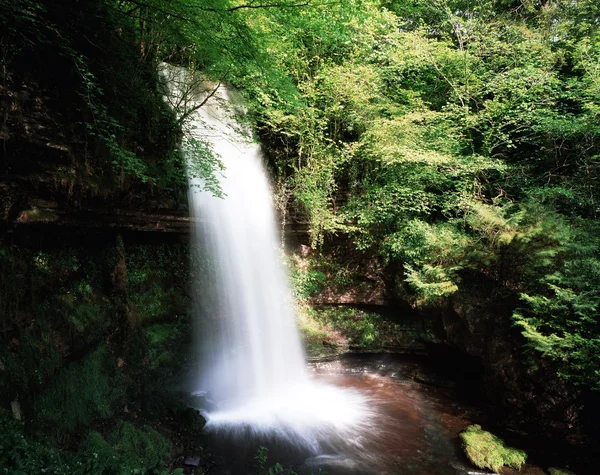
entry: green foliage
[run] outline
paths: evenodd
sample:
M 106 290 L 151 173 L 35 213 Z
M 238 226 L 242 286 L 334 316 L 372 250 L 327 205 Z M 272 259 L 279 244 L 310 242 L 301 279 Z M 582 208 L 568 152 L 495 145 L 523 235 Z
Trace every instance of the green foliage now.
M 496 472 L 505 466 L 520 470 L 527 458 L 524 451 L 506 446 L 503 441 L 487 431 L 482 430 L 481 426 L 477 425 L 471 425 L 464 431 L 460 435 L 465 452 L 472 463 L 477 467 L 483 469 L 489 469 Z
M 96 419 L 110 417 L 113 413 L 115 405 L 120 399 L 121 395 L 120 391 L 116 384 L 116 365 L 106 347 L 102 346 L 89 354 L 80 362 L 74 363 L 61 370 L 48 386 L 34 401 L 34 408 L 35 416 L 41 429 L 57 438 L 64 436 L 83 426 L 87 426 Z
M 454 227 L 448 224 L 431 225 L 419 220 L 413 220 L 406 223 L 401 231 L 389 235 L 384 244 L 389 250 L 390 257 L 404 263 L 406 275 L 405 280 L 418 297 L 420 304 L 424 304 L 434 302 L 441 297 L 452 295 L 458 289 L 457 282 L 459 282 L 458 272 L 467 264 L 467 249 L 473 245 L 469 238 Z
M 265 466 L 267 462 L 268 456 L 268 449 L 264 446 L 260 446 L 257 450 L 256 455 L 255 453 L 254 459 L 256 463 L 257 469 L 258 470 L 260 471 L 265 469 Z
M 141 429 L 137 428 L 131 424 L 123 421 L 109 436 L 108 440 L 115 452 L 120 455 L 117 467 L 121 470 L 127 467 L 135 468 L 138 467 L 144 467 L 150 469 L 164 465 L 169 459 L 172 448 L 170 442 L 152 428 L 147 426 Z M 93 448 L 93 441 L 90 441 Z
M 139 394 L 159 393 L 157 386 L 178 367 L 186 354 L 179 349 L 189 339 L 189 326 L 181 321 L 188 311 L 189 299 L 186 294 L 189 277 L 188 245 L 149 245 L 127 246 L 125 252 L 128 275 L 128 297 L 136 304 L 143 320 L 164 320 L 162 324 L 148 326 L 129 347 L 135 349 L 135 357 L 111 353 L 119 342 L 114 334 L 117 302 L 108 284 L 116 258 L 114 248 L 110 245 L 104 248 L 51 248 L 40 252 L 17 246 L 0 246 L 0 269 L 6 273 L 0 279 L 0 294 L 9 298 L 1 298 L 3 330 L 10 336 L 0 348 L 0 399 L 5 407 L 16 398 L 42 434 L 56 442 L 68 440 L 73 434 L 113 415 L 118 404 L 126 398 L 147 401 Z M 117 368 L 118 356 L 125 358 L 125 367 Z
M 186 314 L 189 303 L 187 295 L 187 288 L 189 280 L 189 266 L 188 247 L 181 245 L 164 244 L 162 245 L 146 245 L 128 246 L 126 253 L 126 259 L 128 274 L 128 293 L 142 321 L 170 317 Z
M 182 126 L 175 114 L 163 99 L 164 88 L 158 74 L 158 63 L 162 60 L 187 63 L 196 62 L 209 50 L 206 38 L 219 38 L 212 42 L 227 41 L 216 34 L 217 29 L 231 38 L 239 34 L 232 22 L 242 29 L 242 23 L 233 21 L 234 15 L 206 14 L 213 19 L 206 22 L 215 29 L 190 29 L 189 21 L 165 16 L 161 9 L 169 6 L 162 2 L 115 2 L 111 0 L 79 3 L 67 6 L 58 2 L 42 3 L 25 0 L 12 1 L 2 0 L 0 6 L 4 14 L 0 18 L 0 42 L 7 53 L 2 58 L 3 70 L 8 72 L 2 93 L 3 102 L 18 112 L 17 93 L 23 85 L 40 92 L 40 97 L 49 96 L 49 101 L 36 99 L 55 123 L 60 135 L 54 139 L 74 157 L 72 166 L 63 177 L 63 185 L 73 193 L 113 195 L 119 192 L 130 191 L 167 195 L 178 199 L 187 186 L 186 164 L 178 146 L 182 133 Z M 189 146 L 193 173 L 206 179 L 207 189 L 214 191 L 220 164 L 203 140 Z M 192 54 L 182 54 L 194 41 L 198 47 Z M 171 2 L 173 9 L 188 7 L 181 2 Z M 212 58 L 225 59 L 222 54 L 211 54 Z M 198 33 L 207 33 L 200 42 Z M 193 20 L 201 24 L 206 18 Z M 18 133 L 18 126 L 12 126 Z
M 75 473 L 62 458 L 59 450 L 25 439 L 23 423 L 10 418 L 6 413 L 2 412 L 0 416 L 0 474 L 25 475 L 35 473 L 48 473 L 52 475 L 65 475 Z
M 402 327 L 379 313 L 364 311 L 350 307 L 340 306 L 338 307 L 327 307 L 314 312 L 313 318 L 324 325 L 341 333 L 351 346 L 373 350 L 383 350 L 401 346 L 406 336 Z
M 269 152 L 280 190 L 307 214 L 313 247 L 318 247 L 330 236 L 343 233 L 352 239 L 357 251 L 378 255 L 385 266 L 396 270 L 396 293 L 416 306 L 443 306 L 460 290 L 465 277 L 493 282 L 505 294 L 522 295 L 523 303 L 514 315 L 532 355 L 551 360 L 562 376 L 574 382 L 598 388 L 597 270 L 598 212 L 600 174 L 598 60 L 600 53 L 597 19 L 599 8 L 595 2 L 522 2 L 518 9 L 513 2 L 447 0 L 434 3 L 422 0 L 374 2 L 353 0 L 332 6 L 293 10 L 261 10 L 248 12 L 248 22 L 270 53 L 273 66 L 292 79 L 295 90 L 237 83 L 245 90 L 270 146 Z M 306 268 L 292 275 L 302 299 L 319 290 L 321 276 Z
M 297 475 L 296 472 L 289 470 L 286 471 L 282 465 L 278 462 L 271 466 L 267 467 L 268 455 L 268 448 L 264 446 L 260 446 L 257 451 L 254 457 L 255 462 L 256 466 L 256 473 L 262 475 L 274 475 L 284 473 L 288 473 L 291 475 Z
M 534 291 L 521 294 L 523 306 L 514 313 L 513 317 L 527 341 L 527 346 L 555 363 L 560 375 L 579 385 L 600 389 L 599 355 L 600 341 L 598 334 L 597 312 L 600 307 L 600 267 L 597 226 L 591 227 L 587 222 L 585 229 L 573 228 L 562 220 L 553 220 L 554 226 L 544 238 L 553 240 L 536 249 L 535 257 L 539 266 L 544 264 L 545 271 L 538 279 L 538 286 Z
M 44 473 L 52 475 L 84 475 L 88 474 L 125 475 L 183 475 L 183 471 L 179 469 L 171 471 L 165 468 L 166 462 L 170 456 L 171 447 L 170 443 L 150 427 L 138 429 L 128 423 L 121 423 L 110 435 L 111 443 L 107 442 L 99 432 L 90 432 L 81 445 L 79 452 L 75 453 L 66 452 L 31 440 L 25 437 L 23 424 L 2 413 L 0 417 L 0 473 L 6 474 L 23 475 L 38 473 Z
M 220 159 L 213 150 L 209 142 L 205 140 L 201 140 L 188 135 L 184 138 L 182 146 L 186 161 L 188 179 L 202 179 L 202 186 L 203 190 L 207 191 L 218 197 L 223 197 L 220 182 L 220 178 L 224 172 L 224 167 Z
M 352 309 L 339 309 L 335 311 L 326 312 L 328 319 L 332 321 L 336 328 L 340 328 L 355 345 L 362 347 L 367 347 L 371 344 L 379 339 L 380 330 L 378 328 L 378 324 L 381 316 L 376 314 L 359 311 Z
M 182 358 L 181 343 L 187 341 L 190 333 L 190 326 L 186 323 L 167 323 L 152 325 L 144 329 L 144 335 L 148 346 L 147 350 L 148 368 L 153 369 L 162 368 L 163 373 L 166 366 L 170 366 L 176 371 Z
M 304 300 L 308 299 L 313 295 L 321 291 L 324 287 L 328 278 L 325 273 L 319 270 L 314 269 L 307 263 L 303 265 L 297 265 L 293 258 L 289 258 L 287 263 L 288 265 L 288 274 L 290 279 L 290 283 L 294 296 L 296 300 Z
M 13 398 L 19 394 L 24 403 L 54 376 L 63 363 L 66 349 L 77 352 L 87 349 L 89 345 L 95 345 L 110 326 L 113 314 L 113 304 L 106 292 L 103 277 L 111 271 L 110 250 L 100 250 L 93 256 L 86 252 L 69 250 L 34 251 L 18 246 L 0 246 L 0 268 L 6 277 L 0 279 L 0 287 L 3 329 L 11 334 L 13 339 L 11 344 L 0 347 L 0 356 L 7 370 L 1 374 L 0 383 L 4 397 Z

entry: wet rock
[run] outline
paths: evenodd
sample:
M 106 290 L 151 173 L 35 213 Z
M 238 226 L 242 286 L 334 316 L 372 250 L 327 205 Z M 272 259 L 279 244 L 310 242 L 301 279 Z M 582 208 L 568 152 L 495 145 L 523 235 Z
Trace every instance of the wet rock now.
M 356 462 L 350 458 L 338 455 L 321 455 L 307 460 L 305 463 L 305 468 L 309 470 L 325 470 L 323 471 L 331 470 L 358 471 L 358 466 Z
M 206 424 L 206 420 L 197 409 L 191 408 L 187 408 L 180 414 L 180 419 L 186 429 L 190 432 L 197 434 L 201 432 Z
M 11 402 L 11 408 L 14 419 L 18 420 L 22 420 L 22 416 L 21 407 L 19 401 L 16 399 Z
M 486 472 L 466 469 L 464 470 L 458 470 L 456 471 L 456 475 L 500 475 L 496 472 Z
M 192 467 L 198 467 L 200 464 L 200 457 L 198 456 L 191 456 L 186 458 L 185 457 L 184 464 L 185 466 Z
M 191 402 L 190 407 L 200 408 L 207 412 L 216 411 L 218 407 L 210 398 L 207 393 L 199 393 L 193 394 L 188 397 Z
M 496 472 L 485 472 L 481 471 L 465 470 L 459 470 L 461 471 L 457 471 L 457 475 L 500 475 Z
M 456 470 L 455 474 L 458 475 L 500 475 L 496 472 L 483 471 L 475 470 L 471 469 L 460 463 L 453 462 L 449 465 Z
M 575 473 L 567 469 L 563 469 L 554 467 L 550 467 L 548 470 L 548 474 L 551 475 L 576 475 Z
M 414 381 L 425 385 L 437 387 L 442 388 L 457 388 L 457 383 L 443 376 L 435 374 L 431 374 L 423 372 L 416 372 L 413 377 Z

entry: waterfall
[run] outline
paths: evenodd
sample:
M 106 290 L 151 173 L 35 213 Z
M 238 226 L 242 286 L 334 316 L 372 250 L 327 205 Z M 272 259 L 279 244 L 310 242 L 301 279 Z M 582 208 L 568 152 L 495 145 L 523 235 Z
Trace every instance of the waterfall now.
M 200 363 L 194 389 L 212 402 L 206 412 L 208 430 L 242 430 L 282 437 L 317 450 L 324 439 L 341 436 L 365 422 L 368 412 L 365 398 L 356 392 L 313 381 L 307 371 L 286 273 L 283 265 L 270 186 L 263 164 L 261 149 L 237 117 L 232 94 L 222 85 L 208 93 L 200 91 L 191 98 L 190 111 L 202 104 L 189 118 L 186 135 L 209 141 L 224 167 L 220 182 L 222 198 L 202 190 L 202 179 L 191 178 L 189 192 L 190 213 L 193 220 L 192 240 L 197 253 L 194 257 L 204 264 L 193 284 L 193 293 Z M 170 91 L 180 101 L 184 88 L 189 87 L 192 76 L 184 69 L 168 67 Z
M 238 405 L 241 399 L 268 393 L 280 387 L 306 378 L 303 352 L 295 323 L 287 281 L 280 257 L 275 219 L 268 180 L 263 167 L 260 147 L 239 130 L 231 111 L 228 91 L 222 85 L 214 96 L 200 109 L 204 137 L 209 137 L 214 151 L 220 158 L 224 166 L 223 177 L 220 181 L 223 198 L 199 190 L 198 179 L 192 179 L 189 194 L 191 215 L 202 220 L 196 222 L 193 236 L 210 254 L 211 266 L 202 278 L 217 283 L 209 293 L 210 285 L 199 285 L 199 301 L 205 304 L 205 323 L 202 327 L 199 344 L 205 347 L 206 360 L 200 375 L 199 387 L 205 389 L 225 407 Z

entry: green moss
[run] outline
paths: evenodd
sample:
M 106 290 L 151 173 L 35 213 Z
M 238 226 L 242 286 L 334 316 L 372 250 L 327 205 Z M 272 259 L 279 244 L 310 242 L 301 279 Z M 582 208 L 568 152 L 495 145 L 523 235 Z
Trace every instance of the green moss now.
M 13 419 L 6 413 L 0 411 L 0 474 L 32 474 L 45 473 L 55 475 L 64 475 L 76 473 L 61 460 L 61 454 L 57 449 L 28 440 L 24 435 L 24 428 L 22 423 Z
M 380 314 L 372 312 L 368 312 L 354 308 L 343 306 L 329 307 L 315 311 L 315 318 L 326 325 L 341 333 L 348 341 L 350 345 L 365 349 L 370 348 L 374 348 L 382 349 L 386 347 L 392 347 L 400 345 L 403 337 L 403 332 L 400 326 L 390 321 Z
M 323 290 L 327 281 L 327 277 L 325 273 L 311 268 L 313 261 L 305 260 L 304 261 L 297 256 L 291 256 L 286 262 L 288 270 L 291 288 L 296 299 L 301 300 L 306 300 Z
M 114 382 L 115 366 L 106 347 L 102 346 L 89 354 L 81 361 L 64 368 L 34 402 L 34 409 L 35 415 L 44 431 L 56 437 L 72 432 L 80 427 L 89 425 L 94 419 L 110 417 L 113 413 L 114 407 L 120 396 L 120 392 Z
M 147 356 L 148 364 L 151 369 L 155 369 L 162 366 L 177 366 L 180 362 L 182 355 L 181 342 L 187 339 L 191 329 L 187 323 L 170 323 L 168 324 L 157 324 L 147 327 L 143 331 L 147 344 Z
M 465 431 L 460 434 L 465 452 L 470 461 L 479 468 L 497 471 L 504 466 L 508 466 L 518 470 L 522 467 L 525 462 L 527 457 L 525 453 L 521 450 L 506 446 L 503 441 L 489 432 L 482 430 L 481 426 L 477 425 L 471 425 Z
M 80 343 L 90 343 L 97 340 L 110 325 L 114 307 L 112 303 L 102 292 L 98 283 L 86 276 L 56 294 L 54 300 L 56 313 L 60 314 L 71 338 L 80 340 Z
M 21 223 L 42 222 L 50 222 L 57 221 L 59 218 L 53 210 L 43 209 L 35 207 L 31 209 L 25 210 L 21 213 L 17 219 L 17 222 Z
M 134 304 L 141 321 L 186 314 L 189 306 L 189 298 L 186 294 L 189 278 L 189 259 L 187 245 L 143 245 L 129 246 L 126 251 L 129 298 Z
M 127 422 L 123 422 L 108 436 L 108 441 L 116 452 L 120 455 L 122 464 L 131 466 L 144 467 L 156 467 L 166 462 L 170 455 L 172 448 L 171 443 L 156 431 L 148 426 L 139 429 Z
M 18 396 L 25 403 L 29 391 L 38 389 L 57 372 L 64 361 L 51 340 L 49 330 L 43 321 L 35 322 L 29 333 L 19 339 L 13 340 L 9 345 L 0 347 L 0 360 L 4 367 L 0 374 L 0 400 L 4 401 L 5 405 L 11 400 Z
M 326 288 L 330 289 L 335 293 L 341 293 L 351 288 L 372 287 L 372 282 L 366 282 L 361 275 L 361 270 L 349 264 L 342 264 L 332 256 L 321 254 L 305 257 L 294 254 L 289 256 L 286 261 L 292 289 L 297 300 L 307 300 L 321 292 Z
M 89 433 L 80 448 L 80 454 L 84 460 L 88 460 L 88 467 L 96 473 L 118 473 L 121 466 L 121 461 L 117 453 L 113 448 L 103 437 L 100 433 L 94 431 Z
M 146 427 L 138 428 L 126 422 L 119 423 L 114 431 L 109 435 L 107 440 L 98 432 L 90 432 L 85 437 L 78 452 L 63 451 L 51 446 L 25 437 L 23 423 L 13 420 L 7 413 L 0 411 L 0 474 L 34 474 L 43 473 L 51 475 L 82 475 L 95 474 L 118 475 L 130 475 L 135 473 L 153 475 L 182 474 L 181 468 L 172 472 L 164 467 L 170 458 L 172 446 L 168 441 L 152 428 Z

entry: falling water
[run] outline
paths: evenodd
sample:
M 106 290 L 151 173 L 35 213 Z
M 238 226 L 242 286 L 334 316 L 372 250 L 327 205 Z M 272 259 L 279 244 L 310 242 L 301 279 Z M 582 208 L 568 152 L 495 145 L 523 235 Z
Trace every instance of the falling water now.
M 193 284 L 198 325 L 197 346 L 201 349 L 200 366 L 194 388 L 213 403 L 207 410 L 207 430 L 250 433 L 280 437 L 317 451 L 336 437 L 351 437 L 354 430 L 368 421 L 367 401 L 360 393 L 313 381 L 307 372 L 286 274 L 283 265 L 269 183 L 263 166 L 261 149 L 237 119 L 234 102 L 226 87 L 220 85 L 212 95 L 200 92 L 187 104 L 190 108 L 203 104 L 190 118 L 187 135 L 207 139 L 225 167 L 220 183 L 223 196 L 219 197 L 203 190 L 200 179 L 191 179 L 189 194 L 190 212 L 194 220 L 193 239 L 206 264 Z M 191 75 L 181 68 L 171 68 L 170 89 L 181 96 L 184 87 L 189 87 Z
M 201 337 L 201 344 L 208 347 L 208 358 L 200 376 L 199 386 L 207 390 L 225 406 L 236 406 L 249 397 L 259 396 L 306 378 L 301 346 L 295 325 L 293 311 L 290 304 L 285 272 L 281 265 L 275 223 L 268 182 L 262 167 L 260 148 L 232 127 L 227 89 L 223 89 L 201 109 L 202 125 L 224 167 L 224 177 L 220 180 L 223 199 L 190 186 L 189 199 L 192 215 L 203 220 L 196 225 L 195 233 L 212 257 L 214 266 L 209 277 L 217 284 L 213 295 L 201 294 L 208 306 L 208 322 Z

